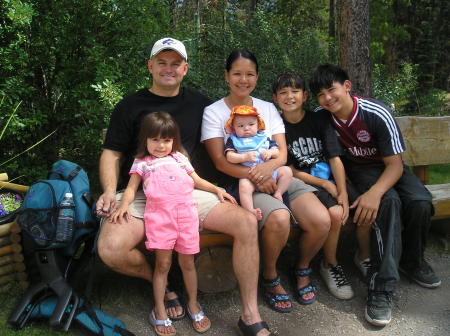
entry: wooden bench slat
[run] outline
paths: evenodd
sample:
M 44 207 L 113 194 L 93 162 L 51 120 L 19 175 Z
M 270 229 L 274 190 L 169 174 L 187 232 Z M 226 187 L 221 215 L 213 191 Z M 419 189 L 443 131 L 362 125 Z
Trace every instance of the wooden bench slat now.
M 203 248 L 217 246 L 232 246 L 233 242 L 233 238 L 231 236 L 221 233 L 209 231 L 205 231 L 207 232 L 201 232 L 200 235 L 200 248 Z
M 406 117 L 397 117 L 396 120 L 402 132 L 406 147 L 406 152 L 402 154 L 406 163 L 411 166 L 426 166 L 430 165 L 450 163 L 450 116 L 438 117 L 418 117 L 408 116 Z
M 431 193 L 433 197 L 433 204 L 435 208 L 435 214 L 432 219 L 438 219 L 446 217 L 450 217 L 450 182 L 449 184 L 427 185 L 426 186 Z
M 426 185 L 426 188 L 430 191 L 433 196 L 433 204 L 437 203 L 441 201 L 450 199 L 450 183 L 446 184 Z

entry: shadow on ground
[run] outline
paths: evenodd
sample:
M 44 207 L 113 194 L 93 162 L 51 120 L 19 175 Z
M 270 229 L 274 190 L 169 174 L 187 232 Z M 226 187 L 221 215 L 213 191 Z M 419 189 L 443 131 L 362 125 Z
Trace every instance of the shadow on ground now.
M 352 300 L 344 301 L 336 299 L 329 294 L 317 271 L 317 262 L 312 280 L 318 288 L 318 302 L 308 306 L 303 306 L 294 301 L 294 311 L 287 314 L 276 313 L 269 308 L 260 295 L 259 306 L 261 314 L 268 323 L 275 335 L 292 336 L 303 335 L 325 336 L 335 335 L 362 336 L 360 335 L 395 336 L 418 335 L 425 336 L 439 336 L 450 335 L 450 255 L 446 240 L 434 235 L 425 256 L 442 280 L 442 286 L 433 290 L 422 288 L 402 277 L 394 298 L 393 319 L 392 323 L 384 328 L 373 327 L 365 321 L 364 311 L 367 288 L 352 262 L 353 244 L 351 236 L 345 244 L 341 244 L 339 258 L 349 276 L 356 295 Z M 152 303 L 151 287 L 142 280 L 135 279 L 120 275 L 101 267 L 98 278 L 98 292 L 94 303 L 104 311 L 123 320 L 129 329 L 138 336 L 156 335 L 147 320 Z M 199 300 L 212 322 L 212 328 L 206 335 L 234 336 L 240 334 L 236 326 L 240 313 L 240 304 L 239 293 L 236 289 L 225 293 L 208 294 L 200 293 Z M 291 295 L 294 289 L 292 275 L 294 247 L 290 245 L 283 253 L 279 267 L 279 271 L 286 289 Z M 189 318 L 174 323 L 179 335 L 199 335 L 192 329 Z M 80 330 L 76 334 L 83 335 Z

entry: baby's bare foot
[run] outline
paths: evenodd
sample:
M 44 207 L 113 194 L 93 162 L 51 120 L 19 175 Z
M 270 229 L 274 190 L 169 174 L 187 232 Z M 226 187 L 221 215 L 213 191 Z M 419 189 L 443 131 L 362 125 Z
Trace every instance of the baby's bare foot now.
M 253 209 L 253 211 L 252 211 L 258 221 L 262 219 L 262 212 L 260 208 L 255 208 L 257 209 Z
M 276 191 L 273 195 L 273 197 L 281 201 L 283 201 L 282 196 L 282 194 L 280 192 Z

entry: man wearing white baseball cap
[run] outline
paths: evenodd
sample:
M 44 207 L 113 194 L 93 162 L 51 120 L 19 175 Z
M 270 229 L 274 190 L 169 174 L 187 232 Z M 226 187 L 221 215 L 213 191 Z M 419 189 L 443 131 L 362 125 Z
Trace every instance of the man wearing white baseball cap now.
M 150 57 L 154 56 L 163 50 L 173 50 L 175 51 L 183 57 L 186 62 L 187 60 L 187 54 L 186 49 L 184 45 L 181 41 L 168 37 L 169 38 L 163 38 L 155 42 L 151 51 L 151 53 Z
M 97 203 L 97 213 L 104 217 L 98 242 L 98 249 L 100 257 L 109 267 L 118 272 L 152 281 L 152 271 L 139 247 L 144 239 L 143 213 L 145 205 L 145 194 L 138 192 L 134 201 L 129 207 L 132 216 L 128 219 L 122 219 L 118 224 L 111 221 L 110 216 L 118 206 L 123 193 L 117 191 L 123 189 L 128 181 L 128 174 L 137 148 L 137 137 L 141 119 L 150 112 L 166 111 L 176 120 L 180 128 L 182 143 L 200 176 L 205 176 L 202 172 L 207 155 L 200 143 L 201 124 L 204 108 L 212 102 L 196 90 L 181 87 L 181 83 L 188 70 L 186 49 L 183 43 L 173 38 L 167 37 L 155 42 L 146 65 L 152 78 L 151 86 L 140 90 L 121 100 L 116 106 L 111 116 L 100 159 L 100 180 L 104 191 Z M 250 335 L 265 336 L 270 335 L 267 325 L 262 320 L 258 311 L 257 296 L 259 261 L 258 236 L 256 218 L 249 212 L 236 205 L 226 202 L 219 202 L 217 195 L 195 189 L 194 195 L 201 224 L 205 229 L 225 233 L 233 237 L 233 266 L 239 285 L 242 305 L 241 318 L 251 331 Z M 156 320 L 177 320 L 184 317 L 185 313 L 175 293 L 170 291 L 165 296 L 166 312 L 156 312 Z M 156 332 L 171 336 L 175 331 L 173 325 L 155 325 Z M 198 314 L 198 309 L 189 308 L 191 314 Z M 211 170 L 206 174 L 211 180 Z

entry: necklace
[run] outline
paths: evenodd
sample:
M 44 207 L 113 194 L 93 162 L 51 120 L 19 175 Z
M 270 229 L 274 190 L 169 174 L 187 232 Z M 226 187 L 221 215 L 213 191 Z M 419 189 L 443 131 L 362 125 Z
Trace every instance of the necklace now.
M 249 96 L 248 96 L 243 104 L 237 104 L 232 100 L 231 96 L 228 96 L 224 98 L 224 100 L 226 104 L 229 108 L 231 110 L 232 110 L 234 106 L 241 105 L 247 105 L 252 106 L 253 104 L 252 98 Z

